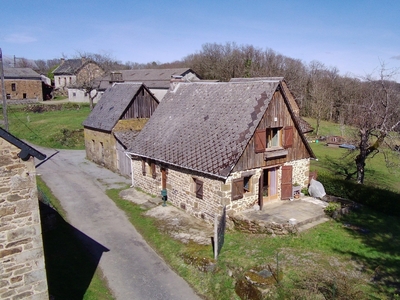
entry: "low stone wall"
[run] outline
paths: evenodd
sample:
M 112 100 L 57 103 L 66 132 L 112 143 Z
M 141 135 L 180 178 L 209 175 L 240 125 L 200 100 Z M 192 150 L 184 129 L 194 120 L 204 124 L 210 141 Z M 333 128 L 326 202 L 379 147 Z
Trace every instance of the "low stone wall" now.
M 21 150 L 0 138 L 0 299 L 48 299 L 46 272 L 44 262 L 44 255 L 41 231 L 41 226 L 37 193 L 34 161 L 32 157 L 24 163 L 17 155 Z
M 273 222 L 267 222 L 259 220 L 252 220 L 247 218 L 240 214 L 233 214 L 229 213 L 229 221 L 233 223 L 233 227 L 238 230 L 245 233 L 254 234 L 260 234 L 281 235 L 296 234 L 298 231 L 298 226 L 294 225 L 288 223 L 280 224 Z

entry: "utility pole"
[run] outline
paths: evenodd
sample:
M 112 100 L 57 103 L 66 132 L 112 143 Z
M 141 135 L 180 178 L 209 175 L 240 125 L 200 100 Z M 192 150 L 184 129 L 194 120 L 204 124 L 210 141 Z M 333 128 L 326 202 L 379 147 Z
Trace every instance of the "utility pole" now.
M 2 89 L 3 107 L 3 115 L 5 130 L 8 131 L 8 125 L 7 108 L 7 104 L 5 88 L 4 81 L 4 71 L 3 64 L 2 51 L 0 47 L 0 69 Z

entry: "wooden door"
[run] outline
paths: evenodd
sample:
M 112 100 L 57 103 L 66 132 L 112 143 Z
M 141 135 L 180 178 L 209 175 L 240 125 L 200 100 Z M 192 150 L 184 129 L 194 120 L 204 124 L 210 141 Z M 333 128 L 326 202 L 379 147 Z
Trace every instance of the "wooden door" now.
M 117 141 L 116 142 L 116 149 L 117 163 L 117 167 L 120 174 L 127 176 L 131 176 L 131 159 L 125 155 L 125 150 L 123 146 Z
M 281 186 L 281 199 L 283 200 L 290 199 L 292 196 L 292 175 L 293 167 L 291 166 L 282 166 Z

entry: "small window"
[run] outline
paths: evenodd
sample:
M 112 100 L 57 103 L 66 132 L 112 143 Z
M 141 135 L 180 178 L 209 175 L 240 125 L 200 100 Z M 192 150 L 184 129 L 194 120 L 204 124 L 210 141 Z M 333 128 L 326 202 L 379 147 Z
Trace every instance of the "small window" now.
M 194 187 L 196 198 L 201 199 L 203 199 L 203 182 L 201 180 L 194 178 L 193 179 L 194 183 Z
M 282 146 L 281 145 L 281 132 L 280 128 L 268 128 L 266 131 L 267 144 L 267 148 L 278 147 Z
M 243 191 L 244 193 L 248 193 L 252 190 L 250 188 L 251 186 L 251 176 L 246 176 L 244 177 L 243 178 Z
M 27 94 L 25 93 L 23 93 L 23 99 L 26 99 L 27 98 Z
M 11 99 L 11 95 L 10 94 L 6 94 L 6 98 L 9 99 Z
M 232 201 L 241 199 L 243 198 L 244 190 L 244 183 L 243 178 L 239 178 L 241 179 L 237 179 L 233 180 L 232 185 Z
M 76 97 L 76 93 L 74 91 L 73 93 L 73 97 Z
M 12 91 L 16 91 L 16 84 L 14 83 L 11 84 Z

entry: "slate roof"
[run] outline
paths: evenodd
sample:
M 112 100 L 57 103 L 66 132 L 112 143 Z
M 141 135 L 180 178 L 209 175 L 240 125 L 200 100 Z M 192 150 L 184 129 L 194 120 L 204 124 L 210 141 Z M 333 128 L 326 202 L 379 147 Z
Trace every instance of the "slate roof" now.
M 30 79 L 41 80 L 41 75 L 34 71 L 33 69 L 29 68 L 4 68 L 4 78 L 7 79 Z
M 83 126 L 106 131 L 110 132 L 119 120 L 128 106 L 131 102 L 136 94 L 143 85 L 142 83 L 120 83 L 113 86 L 106 90 L 86 120 L 83 122 Z
M 82 59 L 70 59 L 66 60 L 56 68 L 53 72 L 54 75 L 76 75 L 77 72 L 85 65 L 89 63 L 95 63 L 94 61 Z
M 158 88 L 169 89 L 171 76 L 184 76 L 190 72 L 196 73 L 189 68 L 174 68 L 170 69 L 144 69 L 130 70 L 126 70 L 114 71 L 122 74 L 122 80 L 125 82 L 142 82 L 149 88 Z M 109 74 L 102 78 L 98 89 L 104 89 L 110 86 L 111 74 Z M 198 75 L 195 76 L 199 77 Z
M 40 160 L 46 159 L 46 155 L 38 151 L 21 140 L 2 128 L 0 128 L 0 137 L 4 139 L 15 146 L 21 150 L 20 154 L 19 152 L 18 154 L 18 158 L 19 157 L 24 161 L 28 160 L 31 156 L 35 157 Z
M 242 154 L 265 112 L 274 93 L 280 84 L 280 79 L 245 82 L 211 83 L 179 83 L 175 90 L 167 93 L 150 119 L 135 140 L 135 143 L 128 148 L 127 153 L 156 160 L 162 162 L 222 178 L 227 178 Z
M 140 132 L 141 131 L 133 130 L 124 130 L 126 131 L 122 131 L 114 132 L 114 135 L 119 142 L 125 147 L 125 149 L 134 142 L 135 138 L 137 137 Z

